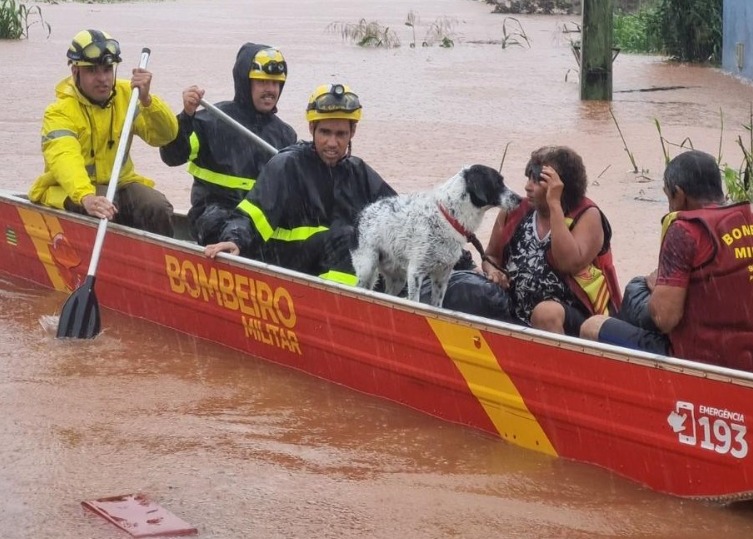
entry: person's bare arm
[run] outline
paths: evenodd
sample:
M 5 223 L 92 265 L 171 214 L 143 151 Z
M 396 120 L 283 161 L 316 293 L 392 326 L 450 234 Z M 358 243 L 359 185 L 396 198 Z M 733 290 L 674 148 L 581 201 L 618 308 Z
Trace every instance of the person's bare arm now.
M 551 253 L 554 266 L 562 273 L 575 274 L 581 271 L 591 263 L 601 249 L 604 239 L 604 234 L 599 210 L 595 208 L 590 208 L 583 213 L 571 231 L 567 224 L 561 202 L 564 185 L 556 169 L 550 166 L 544 165 L 538 182 L 546 188 L 546 197 L 550 212 L 551 248 Z
M 558 270 L 567 274 L 576 274 L 588 266 L 596 257 L 603 246 L 604 236 L 600 213 L 597 208 L 589 208 L 583 214 L 575 225 L 572 230 L 568 229 L 562 213 L 556 216 L 551 213 L 552 255 L 553 263 Z
M 661 285 L 657 285 L 652 292 L 649 301 L 649 311 L 653 320 L 657 327 L 661 332 L 666 334 L 672 331 L 679 323 L 683 317 L 684 313 L 684 307 L 687 291 L 685 288 L 681 287 Z
M 487 276 L 491 280 L 503 288 L 509 288 L 509 281 L 507 275 L 496 267 L 501 267 L 501 253 L 504 246 L 501 244 L 502 238 L 502 231 L 506 222 L 508 213 L 504 210 L 500 210 L 493 226 L 491 236 L 485 251 L 485 256 L 490 260 L 483 260 L 481 266 L 482 270 Z

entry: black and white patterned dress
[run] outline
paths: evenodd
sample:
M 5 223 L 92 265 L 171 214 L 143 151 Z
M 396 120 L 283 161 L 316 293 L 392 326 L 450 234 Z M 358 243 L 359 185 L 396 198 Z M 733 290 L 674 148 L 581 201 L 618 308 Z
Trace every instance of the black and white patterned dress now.
M 523 322 L 530 325 L 531 313 L 537 304 L 546 300 L 552 300 L 569 305 L 577 305 L 577 301 L 573 293 L 547 262 L 545 256 L 551 242 L 551 233 L 547 232 L 543 238 L 539 238 L 536 225 L 537 212 L 533 211 L 523 219 L 510 241 L 506 267 L 510 280 L 510 287 L 509 291 L 513 306 L 513 314 Z

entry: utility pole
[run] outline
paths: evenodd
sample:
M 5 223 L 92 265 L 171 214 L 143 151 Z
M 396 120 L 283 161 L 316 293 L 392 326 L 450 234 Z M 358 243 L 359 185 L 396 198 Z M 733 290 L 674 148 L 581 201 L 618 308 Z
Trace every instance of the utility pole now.
M 612 100 L 612 75 L 613 51 L 612 47 L 613 25 L 613 0 L 583 0 L 582 13 L 580 77 L 581 85 L 581 100 Z

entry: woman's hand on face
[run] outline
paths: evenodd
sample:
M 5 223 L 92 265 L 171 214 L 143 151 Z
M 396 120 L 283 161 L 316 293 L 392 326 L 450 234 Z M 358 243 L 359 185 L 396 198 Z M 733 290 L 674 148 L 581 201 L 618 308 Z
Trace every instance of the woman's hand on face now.
M 543 165 L 540 177 L 540 183 L 546 188 L 546 199 L 549 206 L 556 203 L 557 205 L 561 204 L 561 199 L 564 189 L 564 185 L 559 175 L 555 169 L 547 165 Z

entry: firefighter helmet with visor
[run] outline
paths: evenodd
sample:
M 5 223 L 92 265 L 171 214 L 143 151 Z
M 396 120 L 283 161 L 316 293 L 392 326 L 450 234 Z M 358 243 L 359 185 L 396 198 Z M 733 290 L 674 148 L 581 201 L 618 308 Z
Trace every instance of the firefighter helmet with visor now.
M 121 51 L 119 43 L 108 34 L 101 31 L 88 29 L 81 31 L 75 35 L 67 52 L 67 57 L 70 64 L 78 66 L 110 65 L 121 62 L 122 60 L 120 55 Z
M 258 51 L 252 61 L 249 76 L 250 79 L 279 81 L 280 82 L 285 82 L 287 73 L 287 65 L 282 54 L 278 49 L 269 47 Z
M 361 119 L 362 109 L 358 96 L 352 92 L 349 86 L 341 84 L 327 84 L 319 86 L 310 97 L 306 112 L 306 118 L 308 122 L 312 122 L 329 119 L 344 119 L 358 122 Z

